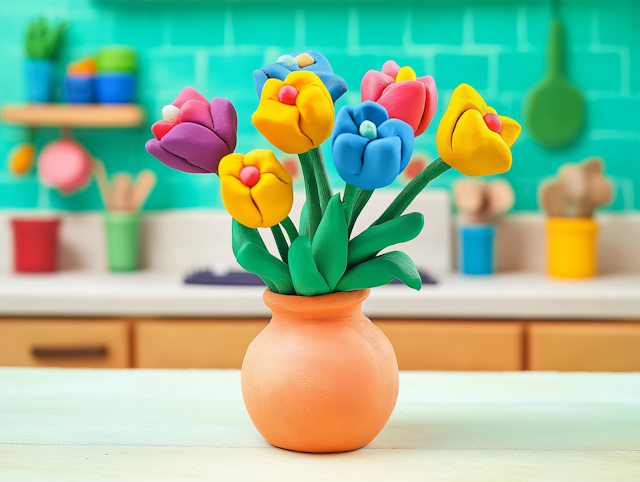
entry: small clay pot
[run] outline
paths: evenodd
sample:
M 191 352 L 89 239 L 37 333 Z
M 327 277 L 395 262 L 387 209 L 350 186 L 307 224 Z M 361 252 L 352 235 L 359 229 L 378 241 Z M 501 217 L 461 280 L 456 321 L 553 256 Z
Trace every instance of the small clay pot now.
M 361 302 L 367 298 L 370 289 L 311 297 L 280 295 L 266 290 L 263 301 L 272 311 L 273 317 L 270 323 L 252 342 L 248 348 L 242 366 L 242 391 L 246 407 L 255 426 L 269 443 L 278 447 L 295 451 L 320 453 L 349 451 L 363 447 L 375 438 L 387 422 L 395 406 L 399 386 L 397 361 L 391 344 L 387 338 L 361 311 Z

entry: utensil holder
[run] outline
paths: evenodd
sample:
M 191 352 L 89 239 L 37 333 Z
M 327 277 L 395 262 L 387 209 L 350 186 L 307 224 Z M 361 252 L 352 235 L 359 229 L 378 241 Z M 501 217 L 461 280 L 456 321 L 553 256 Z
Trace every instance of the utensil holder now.
M 580 279 L 592 277 L 596 274 L 597 266 L 597 242 L 598 224 L 591 218 L 549 218 L 546 223 L 547 241 L 547 264 L 548 274 L 553 277 L 571 279 Z
M 461 274 L 470 275 L 488 275 L 494 273 L 494 248 L 495 228 L 491 225 L 463 225 L 459 227 L 459 266 Z
M 140 217 L 139 212 L 105 212 L 105 228 L 107 244 L 108 267 L 112 271 L 133 271 L 138 269 L 139 265 L 139 239 Z
M 60 218 L 16 218 L 11 220 L 14 243 L 14 268 L 16 273 L 44 273 L 58 271 L 58 260 L 59 232 Z

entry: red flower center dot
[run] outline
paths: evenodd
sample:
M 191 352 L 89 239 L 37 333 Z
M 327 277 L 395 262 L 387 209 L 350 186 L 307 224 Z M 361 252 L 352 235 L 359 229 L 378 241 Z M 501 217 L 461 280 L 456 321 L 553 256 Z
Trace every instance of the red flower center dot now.
M 278 99 L 281 103 L 289 105 L 294 105 L 297 97 L 299 93 L 296 88 L 291 85 L 284 85 L 280 90 L 278 94 Z
M 488 113 L 483 118 L 486 124 L 490 130 L 499 134 L 500 134 L 502 126 L 500 118 L 496 114 Z
M 240 180 L 245 186 L 252 187 L 259 181 L 260 177 L 260 172 L 258 168 L 254 166 L 246 166 L 241 169 L 240 174 Z

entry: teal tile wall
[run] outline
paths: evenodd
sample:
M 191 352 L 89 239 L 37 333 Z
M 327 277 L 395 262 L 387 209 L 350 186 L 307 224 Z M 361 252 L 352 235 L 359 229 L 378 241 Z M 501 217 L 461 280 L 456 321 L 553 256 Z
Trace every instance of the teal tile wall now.
M 388 58 L 435 77 L 441 101 L 431 128 L 416 141 L 416 153 L 436 158 L 435 129 L 455 86 L 462 81 L 474 85 L 490 104 L 504 114 L 521 120 L 523 95 L 543 73 L 547 23 L 551 14 L 549 0 L 501 0 L 364 2 L 354 0 L 319 2 L 180 1 L 90 0 L 32 0 L 18 2 L 0 1 L 0 104 L 24 101 L 22 36 L 27 20 L 40 13 L 71 21 L 58 67 L 60 78 L 67 62 L 92 54 L 103 44 L 131 44 L 139 50 L 139 102 L 149 111 L 149 122 L 141 129 L 76 129 L 72 135 L 94 155 L 104 160 L 109 172 L 152 169 L 159 175 L 159 184 L 148 203 L 150 209 L 221 207 L 217 177 L 210 175 L 187 175 L 166 168 L 146 153 L 143 145 L 150 136 L 149 126 L 183 86 L 192 85 L 209 97 L 222 96 L 232 99 L 239 113 L 239 152 L 269 145 L 253 127 L 250 118 L 258 103 L 250 73 L 284 53 L 311 47 L 327 54 L 337 72 L 346 79 L 351 90 L 337 105 L 359 102 L 359 82 L 366 69 L 379 69 Z M 588 99 L 588 125 L 577 140 L 563 149 L 548 150 L 529 140 L 526 130 L 513 148 L 514 168 L 506 175 L 517 191 L 516 210 L 537 210 L 536 192 L 539 182 L 556 171 L 560 164 L 594 155 L 603 156 L 617 187 L 616 199 L 610 210 L 640 209 L 640 28 L 640 6 L 636 0 L 560 0 L 560 11 L 565 29 L 567 74 Z M 0 208 L 56 208 L 74 210 L 99 209 L 101 205 L 95 184 L 72 196 L 64 196 L 40 186 L 34 173 L 18 179 L 9 174 L 4 160 L 12 147 L 26 139 L 26 129 L 0 124 Z M 36 134 L 39 147 L 59 137 L 57 129 L 42 129 Z M 457 174 L 450 171 L 433 185 L 449 187 Z M 341 184 L 325 147 L 330 174 L 336 185 Z

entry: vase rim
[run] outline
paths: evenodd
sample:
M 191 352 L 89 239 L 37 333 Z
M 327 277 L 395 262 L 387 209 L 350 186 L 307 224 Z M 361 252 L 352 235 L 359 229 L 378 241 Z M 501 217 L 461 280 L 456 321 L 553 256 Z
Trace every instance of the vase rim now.
M 314 296 L 286 295 L 274 293 L 267 288 L 264 293 L 263 298 L 265 305 L 274 312 L 293 312 L 301 314 L 308 314 L 310 318 L 319 318 L 342 317 L 348 312 L 355 309 L 360 310 L 360 304 L 370 295 L 370 289 L 365 289 Z

